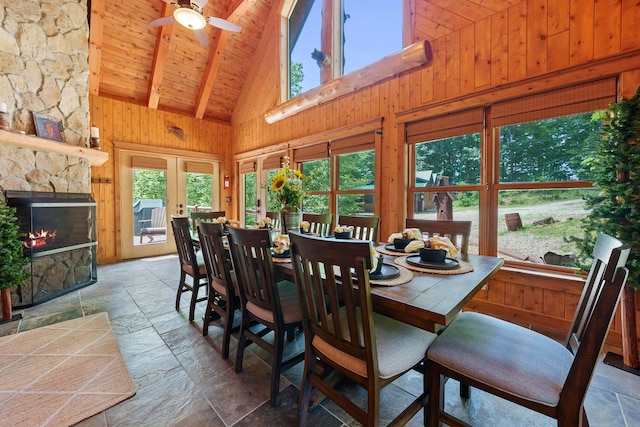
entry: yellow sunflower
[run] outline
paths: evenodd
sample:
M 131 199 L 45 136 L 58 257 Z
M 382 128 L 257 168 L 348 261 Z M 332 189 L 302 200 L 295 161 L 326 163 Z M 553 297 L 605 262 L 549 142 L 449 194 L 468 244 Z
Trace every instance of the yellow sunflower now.
M 272 182 L 272 190 L 275 191 L 279 191 L 283 189 L 288 179 L 284 176 L 275 176 Z

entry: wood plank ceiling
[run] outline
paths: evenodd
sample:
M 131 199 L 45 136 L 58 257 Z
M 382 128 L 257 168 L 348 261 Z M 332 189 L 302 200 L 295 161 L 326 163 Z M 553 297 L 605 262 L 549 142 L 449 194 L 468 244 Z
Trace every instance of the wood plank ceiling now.
M 151 21 L 173 13 L 174 8 L 161 0 L 88 0 L 91 9 L 90 84 L 91 93 L 207 120 L 230 122 L 237 102 L 263 33 L 272 8 L 281 3 L 277 0 L 209 0 L 203 11 L 205 16 L 220 17 L 236 23 L 242 28 L 242 32 L 235 33 L 208 26 L 205 29 L 210 45 L 205 47 L 198 43 L 192 31 L 177 24 L 155 27 L 148 25 Z M 411 0 L 415 25 L 413 40 L 434 40 L 488 17 L 523 0 Z

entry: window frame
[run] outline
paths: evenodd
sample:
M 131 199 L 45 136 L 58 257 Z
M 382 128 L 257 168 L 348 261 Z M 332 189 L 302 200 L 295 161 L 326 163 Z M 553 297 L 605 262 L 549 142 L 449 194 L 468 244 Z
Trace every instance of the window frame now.
M 480 185 L 449 186 L 437 187 L 443 191 L 479 191 L 479 236 L 484 237 L 479 239 L 479 254 L 498 256 L 498 228 L 499 192 L 507 190 L 529 190 L 593 188 L 593 183 L 589 181 L 506 182 L 500 182 L 500 127 L 530 121 L 582 113 L 606 108 L 609 102 L 616 102 L 618 80 L 612 77 L 602 79 L 538 93 L 516 99 L 499 102 L 482 107 L 484 111 L 484 117 L 480 145 Z M 414 217 L 414 208 L 413 201 L 416 194 L 425 191 L 415 186 L 415 148 L 417 144 L 424 141 L 410 141 L 407 130 L 421 121 L 425 128 L 429 128 L 429 121 L 437 121 L 441 116 L 422 119 L 415 122 L 405 122 L 405 142 L 407 146 L 408 184 L 407 191 L 407 217 Z M 523 269 L 574 274 L 575 268 L 538 264 L 522 261 L 505 260 L 505 265 Z M 554 99 L 563 99 L 564 105 L 542 107 Z M 516 120 L 507 118 L 507 113 L 527 120 Z M 591 89 L 595 92 L 595 96 L 584 95 Z M 608 93 L 604 95 L 598 95 L 598 91 Z M 445 115 L 452 115 L 458 112 L 452 111 Z M 545 111 L 557 114 L 545 115 Z M 497 113 L 504 114 L 494 118 Z M 435 137 L 430 140 L 440 139 Z

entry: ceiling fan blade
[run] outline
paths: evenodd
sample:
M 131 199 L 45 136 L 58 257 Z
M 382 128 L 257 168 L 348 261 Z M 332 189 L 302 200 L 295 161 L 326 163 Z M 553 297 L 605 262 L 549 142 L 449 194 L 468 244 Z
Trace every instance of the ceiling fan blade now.
M 226 20 L 220 18 L 214 17 L 208 17 L 207 20 L 210 25 L 226 30 L 234 32 L 241 32 L 241 27 L 236 24 Z
M 174 23 L 175 21 L 174 17 L 172 16 L 166 16 L 154 20 L 149 23 L 150 26 L 155 26 L 153 27 L 161 26 Z
M 205 31 L 203 30 L 194 30 L 194 35 L 201 45 L 206 47 L 209 46 L 209 40 L 207 35 Z

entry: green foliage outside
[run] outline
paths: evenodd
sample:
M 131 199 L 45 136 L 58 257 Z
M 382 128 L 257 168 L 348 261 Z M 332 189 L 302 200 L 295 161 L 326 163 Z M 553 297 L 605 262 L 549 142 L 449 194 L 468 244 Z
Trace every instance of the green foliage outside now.
M 302 93 L 302 82 L 304 79 L 303 64 L 295 62 L 291 64 L 290 79 L 290 99 Z
M 166 200 L 166 182 L 165 171 L 148 169 L 133 169 L 133 202 L 143 199 L 153 199 Z M 192 206 L 196 205 L 210 207 L 212 204 L 212 174 L 187 173 L 186 178 L 186 189 L 187 205 Z
M 23 236 L 19 231 L 15 208 L 7 206 L 5 200 L 0 200 L 0 289 L 10 288 L 22 285 L 29 278 L 29 274 L 25 271 L 25 267 L 29 264 L 29 260 L 24 256 L 23 249 Z
M 601 190 L 599 194 L 587 199 L 587 206 L 592 209 L 583 223 L 585 234 L 584 240 L 578 242 L 583 259 L 588 259 L 593 249 L 598 232 L 602 232 L 618 238 L 631 246 L 632 250 L 627 263 L 630 272 L 627 285 L 640 290 L 640 176 L 638 172 L 640 168 L 640 86 L 633 97 L 610 105 L 608 110 L 594 115 L 594 120 L 606 120 L 599 135 L 598 144 L 593 156 L 584 161 L 584 165 L 589 168 L 593 176 L 594 185 Z

